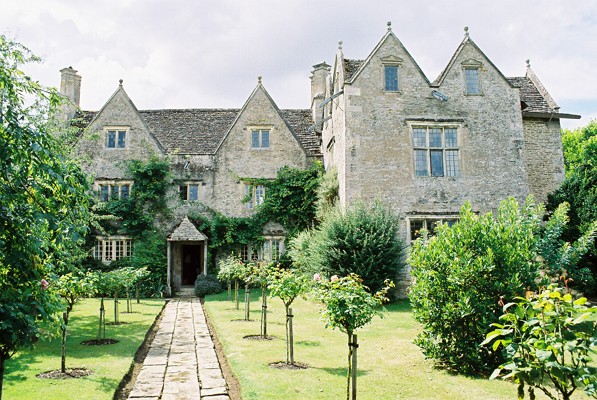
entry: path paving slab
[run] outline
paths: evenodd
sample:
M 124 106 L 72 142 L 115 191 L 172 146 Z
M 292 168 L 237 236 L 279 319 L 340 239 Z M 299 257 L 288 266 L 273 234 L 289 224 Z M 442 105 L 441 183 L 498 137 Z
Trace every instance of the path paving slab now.
M 229 400 L 228 389 L 215 351 L 215 347 L 208 328 L 203 309 L 199 299 L 193 298 L 178 298 L 170 301 L 166 306 L 160 324 L 129 397 L 132 400 Z

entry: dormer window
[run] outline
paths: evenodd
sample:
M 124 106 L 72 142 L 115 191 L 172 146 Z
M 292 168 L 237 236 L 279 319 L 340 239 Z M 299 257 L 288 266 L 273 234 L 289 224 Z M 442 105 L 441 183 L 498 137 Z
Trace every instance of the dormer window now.
M 384 76 L 384 92 L 400 92 L 399 77 L 399 72 L 402 59 L 396 56 L 388 56 L 382 58 L 381 61 L 383 66 Z
M 462 63 L 463 71 L 464 75 L 465 93 L 467 95 L 480 95 L 482 94 L 480 78 L 480 72 L 482 67 L 482 63 L 474 59 L 470 59 Z
M 126 148 L 127 138 L 127 129 L 121 128 L 110 128 L 106 130 L 106 148 Z

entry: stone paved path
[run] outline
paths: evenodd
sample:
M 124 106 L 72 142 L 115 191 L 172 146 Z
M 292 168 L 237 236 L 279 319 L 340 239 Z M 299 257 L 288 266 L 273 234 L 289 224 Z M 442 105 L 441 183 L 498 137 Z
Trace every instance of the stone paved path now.
M 167 305 L 157 332 L 128 399 L 136 400 L 229 400 L 227 386 L 218 361 L 213 342 L 209 333 L 202 306 L 198 298 L 180 298 L 171 300 Z

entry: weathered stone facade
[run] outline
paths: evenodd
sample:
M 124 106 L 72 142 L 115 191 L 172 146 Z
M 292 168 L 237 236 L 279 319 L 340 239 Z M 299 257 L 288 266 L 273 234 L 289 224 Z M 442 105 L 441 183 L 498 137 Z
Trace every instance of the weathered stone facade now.
M 506 78 L 470 38 L 467 32 L 445 70 L 431 83 L 389 26 L 388 31 L 365 60 L 346 59 L 340 43 L 332 68 L 325 63 L 315 65 L 311 79 L 311 110 L 280 110 L 260 82 L 241 109 L 159 110 L 138 111 L 121 84 L 100 112 L 81 112 L 93 137 L 81 139 L 79 150 L 88 156 L 87 170 L 98 180 L 125 181 L 129 179 L 119 161 L 157 156 L 171 158 L 173 179 L 173 197 L 184 184 L 190 198 L 177 200 L 172 204 L 176 217 L 172 222 L 171 231 L 191 212 L 211 208 L 230 216 L 246 216 L 254 211 L 241 201 L 247 197 L 246 179 L 273 178 L 282 166 L 304 168 L 321 157 L 327 170 L 335 167 L 338 172 L 340 203 L 344 207 L 356 201 L 384 201 L 402 221 L 401 235 L 408 243 L 420 228 L 440 220 L 453 221 L 464 202 L 470 202 L 475 211 L 484 212 L 495 210 L 501 200 L 509 196 L 522 200 L 531 193 L 541 202 L 564 178 L 559 119 L 579 117 L 560 113 L 558 107 L 529 66 L 524 77 Z M 172 240 L 169 273 L 175 274 L 171 282 L 176 289 L 185 281 L 182 252 L 193 258 L 193 250 L 183 246 L 204 246 L 195 253 L 205 257 L 203 234 L 198 233 L 192 242 Z M 74 101 L 78 101 L 80 78 L 72 68 L 65 68 L 61 91 Z

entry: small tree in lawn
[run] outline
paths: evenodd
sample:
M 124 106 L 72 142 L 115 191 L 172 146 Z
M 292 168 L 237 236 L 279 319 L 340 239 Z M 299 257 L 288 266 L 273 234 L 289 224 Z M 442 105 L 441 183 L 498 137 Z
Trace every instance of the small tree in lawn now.
M 227 286 L 227 296 L 228 300 L 232 300 L 231 291 L 231 286 L 233 278 L 232 278 L 229 260 L 231 258 L 225 258 L 227 259 L 220 260 L 218 265 L 219 269 L 217 276 L 218 280 L 222 282 L 226 282 Z
M 286 333 L 287 351 L 286 364 L 294 365 L 293 337 L 292 330 L 292 314 L 290 306 L 297 297 L 305 293 L 308 289 L 308 279 L 303 275 L 298 274 L 291 270 L 281 269 L 276 269 L 271 275 L 268 286 L 273 297 L 278 297 L 283 301 L 286 312 Z
M 62 340 L 61 345 L 61 372 L 66 374 L 66 342 L 67 330 L 70 314 L 75 304 L 83 298 L 89 295 L 93 292 L 93 285 L 88 275 L 79 275 L 72 272 L 61 276 L 55 281 L 56 290 L 65 304 L 65 310 L 62 315 L 62 319 L 60 326 Z
M 139 268 L 126 267 L 121 269 L 120 268 L 119 276 L 121 280 L 120 282 L 126 293 L 127 307 L 127 312 L 132 314 L 133 310 L 132 309 L 131 292 L 140 281 L 149 275 L 149 271 L 145 267 Z
M 374 316 L 383 317 L 383 311 L 382 304 L 388 300 L 386 296 L 389 289 L 395 286 L 393 282 L 386 280 L 384 287 L 373 295 L 364 284 L 362 280 L 357 274 L 350 274 L 345 277 L 339 278 L 335 275 L 331 277 L 329 281 L 322 278 L 319 274 L 314 274 L 315 287 L 314 292 L 316 297 L 323 305 L 321 314 L 327 328 L 338 329 L 347 335 L 348 343 L 348 362 L 346 396 L 347 400 L 351 398 L 351 377 L 352 379 L 352 399 L 356 399 L 356 351 L 357 345 L 355 331 L 371 322 Z
M 274 270 L 274 263 L 262 262 L 251 264 L 251 283 L 258 285 L 260 287 L 262 294 L 262 306 L 260 326 L 260 334 L 264 339 L 267 338 L 267 292 L 269 279 Z
M 503 305 L 504 314 L 500 318 L 500 322 L 492 324 L 497 329 L 488 333 L 484 345 L 493 342 L 493 351 L 502 350 L 505 362 L 495 370 L 490 379 L 500 376 L 518 383 L 518 399 L 524 399 L 526 385 L 530 400 L 535 400 L 534 389 L 539 389 L 552 400 L 568 400 L 577 388 L 582 388 L 587 396 L 597 398 L 597 369 L 592 363 L 591 355 L 597 349 L 597 322 L 594 317 L 597 312 L 597 306 L 588 307 L 586 298 L 573 299 L 572 295 L 561 288 L 551 286 L 538 295 L 529 292 L 527 298 L 517 297 L 515 302 Z
M 239 258 L 234 256 L 230 256 L 229 260 L 230 275 L 234 283 L 234 297 L 236 305 L 236 309 L 239 310 L 239 285 L 241 281 L 245 281 L 247 279 L 249 270 L 244 262 Z

